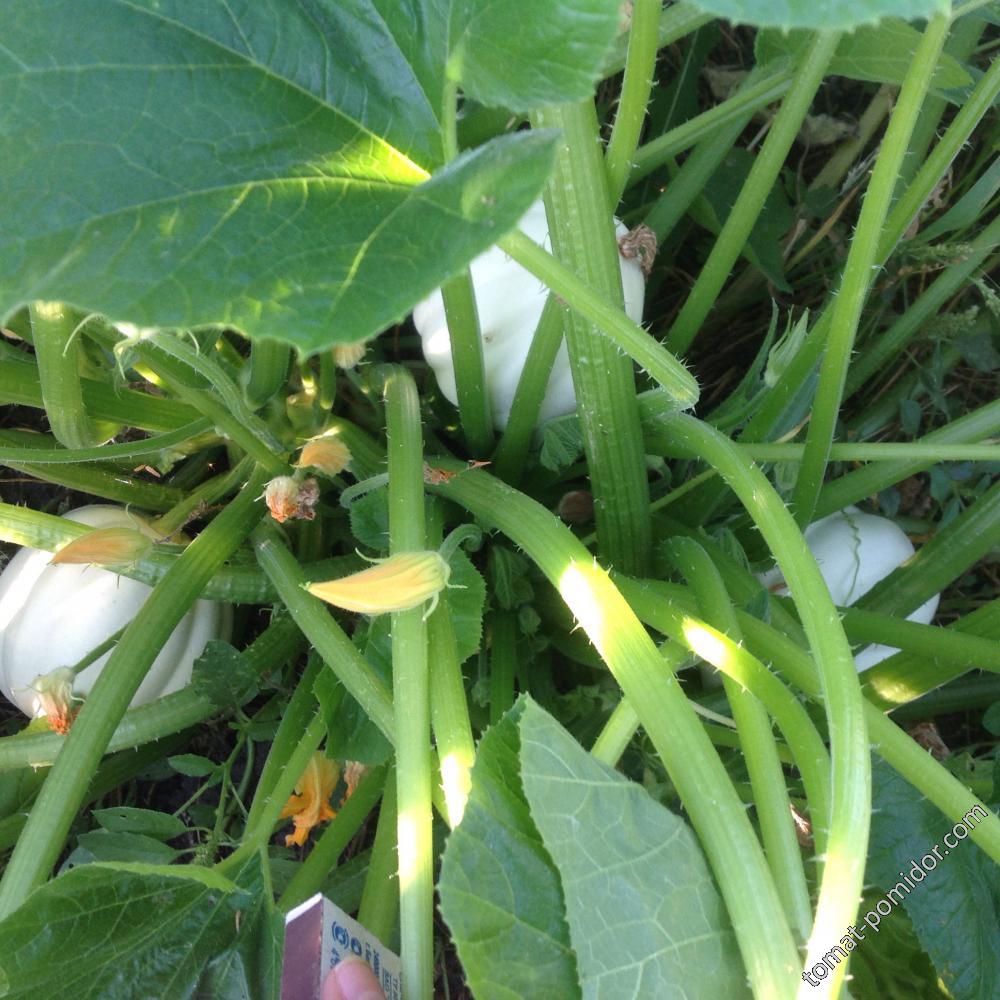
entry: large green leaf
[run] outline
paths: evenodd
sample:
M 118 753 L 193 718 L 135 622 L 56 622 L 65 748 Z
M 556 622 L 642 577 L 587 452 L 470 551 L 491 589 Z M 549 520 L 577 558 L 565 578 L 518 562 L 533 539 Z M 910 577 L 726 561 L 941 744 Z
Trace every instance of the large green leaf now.
M 887 19 L 876 26 L 844 35 L 829 66 L 829 74 L 873 82 L 901 84 L 909 68 L 921 36 L 917 29 L 898 19 Z M 797 60 L 807 51 L 812 39 L 810 32 L 768 30 L 759 32 L 756 39 L 756 56 L 759 63 L 787 57 Z M 932 78 L 932 86 L 939 91 L 965 87 L 972 82 L 970 75 L 955 58 L 942 52 Z
M 520 134 L 487 145 L 441 169 L 431 180 L 417 158 L 433 164 L 434 152 L 420 89 L 385 79 L 378 49 L 348 60 L 329 21 L 348 19 L 348 9 L 332 4 L 248 4 L 238 20 L 224 20 L 225 3 L 83 3 L 65 0 L 8 0 L 0 5 L 5 31 L 0 63 L 0 133 L 7 151 L 0 201 L 0 240 L 5 256 L 0 275 L 0 316 L 33 298 L 57 298 L 140 325 L 180 326 L 227 322 L 252 335 L 275 336 L 310 352 L 335 341 L 369 336 L 405 315 L 413 303 L 512 228 L 543 186 L 551 162 L 552 136 Z M 389 88 L 392 107 L 384 110 L 374 96 Z M 300 6 L 314 8 L 315 19 L 289 13 Z
M 441 907 L 476 998 L 552 997 L 556 998 L 747 997 L 745 974 L 724 907 L 693 834 L 683 821 L 660 805 L 642 788 L 593 758 L 560 724 L 528 697 L 523 697 L 481 741 L 472 775 L 472 789 L 464 817 L 447 841 L 439 886 Z
M 208 869 L 189 866 L 162 866 L 94 863 L 75 868 L 35 891 L 21 907 L 0 923 L 0 995 L 7 999 L 68 996 L 106 1000 L 130 1000 L 138 995 L 153 997 L 189 997 L 205 964 L 228 947 L 234 939 L 240 913 L 253 905 L 253 895 Z
M 541 841 L 524 798 L 520 777 L 518 718 L 523 706 L 522 701 L 482 738 L 473 770 L 471 794 L 462 821 L 448 838 L 438 886 L 442 913 L 448 924 L 476 1000 L 517 1000 L 522 997 L 575 998 L 580 996 L 574 959 L 570 947 L 559 877 Z
M 950 8 L 949 0 L 820 0 L 703 0 L 691 0 L 692 6 L 719 17 L 738 23 L 743 23 L 762 27 L 849 30 L 860 26 L 871 25 L 885 17 L 897 17 L 907 20 L 925 18 L 937 13 L 947 12 Z
M 5 183 L 0 191 L 0 320 L 32 298 L 60 299 L 141 326 L 233 325 L 249 334 L 283 339 L 310 353 L 334 342 L 366 338 L 403 317 L 413 304 L 512 228 L 543 186 L 551 163 L 552 137 L 521 133 L 489 144 L 428 176 L 443 160 L 442 121 L 456 82 L 481 101 L 523 108 L 588 96 L 617 30 L 617 4 L 604 0 L 291 0 L 263 3 L 198 0 L 0 0 L 4 36 L 0 56 L 0 133 L 5 149 Z
M 525 113 L 550 102 L 580 100 L 590 97 L 618 29 L 620 4 L 612 0 L 403 0 L 380 0 L 380 8 L 408 8 L 426 12 L 431 33 L 449 38 L 447 70 L 450 79 L 460 84 L 466 94 L 487 106 L 500 106 Z
M 893 891 L 888 901 L 905 906 L 918 938 L 954 1000 L 976 1000 L 1000 996 L 1000 876 L 995 865 L 973 842 L 948 836 L 958 846 L 950 849 L 942 839 L 954 825 L 881 760 L 872 758 L 873 806 L 868 877 L 886 893 Z M 929 855 L 933 870 L 926 874 L 919 861 Z M 878 933 L 859 921 L 858 925 L 866 936 Z M 936 848 L 943 857 L 939 860 L 932 854 Z M 921 878 L 912 878 L 914 867 Z M 909 878 L 912 889 L 902 879 Z
M 250 908 L 242 913 L 232 944 L 208 964 L 193 995 L 194 1000 L 279 1000 L 284 932 L 284 920 L 273 902 L 273 890 L 264 877 L 262 857 L 256 856 L 246 863 L 234 879 L 237 885 L 248 892 L 252 900 Z
M 526 701 L 520 721 L 521 777 L 533 820 L 561 877 L 569 929 L 585 998 L 613 1000 L 672 996 L 711 1000 L 749 996 L 744 971 L 723 904 L 691 828 L 637 785 L 590 755 L 560 724 L 532 701 Z

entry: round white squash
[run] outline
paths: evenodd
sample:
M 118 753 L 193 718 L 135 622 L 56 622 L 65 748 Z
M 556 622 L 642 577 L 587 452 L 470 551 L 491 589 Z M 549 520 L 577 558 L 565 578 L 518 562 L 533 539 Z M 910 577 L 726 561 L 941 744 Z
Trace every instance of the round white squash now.
M 61 667 L 71 666 L 133 619 L 151 591 L 149 586 L 96 566 L 66 564 L 50 565 L 51 553 L 26 547 L 17 552 L 0 575 L 0 692 L 31 718 L 44 713 L 33 685 L 37 678 Z M 130 703 L 134 707 L 181 689 L 190 682 L 194 662 L 209 639 L 230 637 L 232 616 L 230 605 L 199 599 L 173 631 Z M 155 538 L 155 532 L 139 517 L 117 506 L 89 505 L 66 514 L 67 519 L 98 528 L 125 526 L 136 528 Z M 86 697 L 110 655 L 110 651 L 75 677 L 73 694 Z
M 863 512 L 852 506 L 814 522 L 805 530 L 804 537 L 815 559 L 835 605 L 845 608 L 853 604 L 914 554 L 914 547 L 899 526 L 889 519 Z M 854 659 L 859 672 L 867 669 L 896 652 L 895 648 L 876 643 L 860 650 Z M 908 616 L 908 620 L 924 624 L 931 624 L 941 595 L 936 595 Z M 779 569 L 775 568 L 760 576 L 762 583 L 776 593 L 786 596 L 789 592 Z
M 476 301 L 483 347 L 485 373 L 495 426 L 500 429 L 506 427 L 517 386 L 549 290 L 542 283 L 497 247 L 493 247 L 472 261 L 470 268 Z M 414 323 L 421 336 L 425 359 L 434 371 L 442 393 L 457 406 L 457 394 L 450 342 L 442 296 L 438 289 L 415 307 L 413 314 Z M 574 412 L 576 405 L 567 350 L 564 342 L 557 355 L 539 417 L 540 422 Z M 642 319 L 645 278 L 638 258 L 628 259 L 620 256 L 625 311 L 636 323 Z M 519 222 L 520 229 L 538 244 L 551 251 L 544 203 L 539 199 Z M 629 231 L 624 224 L 616 220 L 616 234 L 621 237 Z

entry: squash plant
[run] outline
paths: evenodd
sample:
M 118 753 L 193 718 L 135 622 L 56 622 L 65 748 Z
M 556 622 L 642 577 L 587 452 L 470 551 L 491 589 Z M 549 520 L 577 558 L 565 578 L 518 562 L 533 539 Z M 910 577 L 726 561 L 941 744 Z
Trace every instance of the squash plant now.
M 93 549 L 74 555 L 74 564 L 66 564 L 70 546 L 60 550 L 61 564 L 52 565 L 54 557 L 44 550 L 22 548 L 0 573 L 0 595 L 4 625 L 0 633 L 0 691 L 30 717 L 53 715 L 46 707 L 46 693 L 52 698 L 55 684 L 69 683 L 60 703 L 49 706 L 64 715 L 72 713 L 73 703 L 89 693 L 107 658 L 106 653 L 93 660 L 89 654 L 103 646 L 131 621 L 148 596 L 150 586 L 92 566 L 102 562 L 102 553 Z M 194 662 L 209 640 L 227 638 L 231 621 L 230 607 L 222 602 L 198 601 L 192 606 L 160 652 L 130 703 L 136 707 L 189 685 Z M 89 505 L 66 513 L 64 519 L 98 529 L 82 538 L 100 535 L 112 563 L 132 562 L 129 543 L 145 551 L 144 538 L 155 535 L 150 526 L 122 508 L 105 505 Z M 73 677 L 61 676 L 61 672 L 73 664 Z M 125 551 L 116 547 L 125 542 Z
M 474 997 L 837 996 L 946 988 L 957 998 L 995 995 L 1000 927 L 961 888 L 976 880 L 996 889 L 1000 842 L 991 764 L 981 750 L 940 764 L 896 720 L 939 704 L 967 709 L 987 736 L 997 732 L 993 680 L 964 675 L 999 669 L 1000 604 L 977 566 L 1000 539 L 999 406 L 974 380 L 995 370 L 996 128 L 996 14 L 991 3 L 909 0 L 761 3 L 756 0 L 317 0 L 260 4 L 158 0 L 1 0 L 0 130 L 6 142 L 0 194 L 0 399 L 16 406 L 0 435 L 0 462 L 50 489 L 0 506 L 0 539 L 44 552 L 107 543 L 64 512 L 69 492 L 126 506 L 156 537 L 100 571 L 152 588 L 121 630 L 100 635 L 100 598 L 58 655 L 68 668 L 108 655 L 66 733 L 47 731 L 11 712 L 1 738 L 0 982 L 7 996 L 278 996 L 284 912 L 322 890 L 401 955 L 406 997 L 442 995 L 462 982 Z M 810 540 L 856 503 L 894 519 L 920 546 L 861 595 L 835 588 Z M 965 822 L 969 840 L 901 905 L 890 922 L 906 961 L 849 931 L 923 845 L 913 834 Z M 189 685 L 139 704 L 175 629 L 205 601 L 235 606 L 233 641 L 204 643 Z M 853 652 L 874 642 L 898 651 L 859 676 Z M 940 625 L 912 617 L 944 590 Z M 788 589 L 772 593 L 759 576 L 773 566 Z M 933 919 L 962 911 L 947 941 Z M 860 530 L 854 555 L 865 573 L 868 537 Z M 294 844 L 276 835 L 293 818 Z

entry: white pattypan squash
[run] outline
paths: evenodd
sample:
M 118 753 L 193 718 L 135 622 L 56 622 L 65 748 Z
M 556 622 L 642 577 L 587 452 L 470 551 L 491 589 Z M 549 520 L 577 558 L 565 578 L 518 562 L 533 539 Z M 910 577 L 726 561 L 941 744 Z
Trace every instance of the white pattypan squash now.
M 134 618 L 152 589 L 147 585 L 95 566 L 68 564 L 50 565 L 51 553 L 26 547 L 17 552 L 0 575 L 0 692 L 31 718 L 44 714 L 38 693 L 33 687 L 38 678 L 60 668 L 72 666 Z M 177 626 L 147 674 L 130 705 L 138 706 L 185 687 L 191 679 L 193 664 L 209 639 L 230 637 L 232 616 L 229 604 L 199 599 Z M 144 520 L 120 507 L 90 504 L 66 514 L 67 519 L 97 528 L 132 527 L 155 539 L 155 533 Z M 78 674 L 73 683 L 74 696 L 87 696 L 109 656 L 110 651 Z
M 506 427 L 517 386 L 548 292 L 542 283 L 497 247 L 493 247 L 472 261 L 470 268 L 476 301 L 483 347 L 485 372 L 495 426 L 500 429 Z M 442 296 L 438 289 L 415 307 L 413 314 L 414 323 L 421 336 L 425 359 L 434 371 L 442 393 L 454 404 L 458 404 L 450 341 Z M 566 346 L 564 342 L 556 358 L 539 417 L 540 422 L 576 411 L 576 403 Z M 634 322 L 641 322 L 646 279 L 638 258 L 627 259 L 620 256 L 625 311 Z M 552 252 L 544 205 L 539 199 L 519 222 L 520 229 L 538 244 Z M 620 238 L 628 232 L 627 227 L 616 219 L 616 233 Z
M 813 522 L 803 534 L 815 559 L 835 605 L 845 608 L 853 604 L 914 554 L 914 547 L 899 526 L 889 519 L 863 512 L 852 506 Z M 895 648 L 875 643 L 859 651 L 855 658 L 856 668 L 860 673 L 897 652 Z M 941 595 L 936 595 L 908 616 L 908 620 L 924 624 L 931 624 Z M 760 576 L 762 583 L 779 594 L 786 596 L 789 592 L 779 569 L 775 568 Z

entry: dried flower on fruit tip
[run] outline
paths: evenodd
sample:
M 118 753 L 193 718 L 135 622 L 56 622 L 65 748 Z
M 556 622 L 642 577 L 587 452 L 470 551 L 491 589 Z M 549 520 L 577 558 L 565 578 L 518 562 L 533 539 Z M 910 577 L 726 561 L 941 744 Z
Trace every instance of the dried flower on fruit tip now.
M 622 257 L 627 260 L 637 260 L 645 276 L 649 276 L 656 257 L 658 245 L 657 238 L 653 230 L 644 224 L 640 224 L 618 239 L 619 250 Z
M 306 589 L 312 594 L 327 602 L 350 611 L 371 615 L 414 609 L 430 599 L 436 603 L 437 596 L 448 584 L 451 568 L 437 551 L 417 551 L 401 553 L 376 561 L 373 566 L 345 577 L 308 585 Z
M 334 818 L 336 814 L 329 802 L 339 778 L 339 767 L 336 762 L 326 757 L 324 753 L 317 751 L 312 756 L 295 786 L 295 793 L 291 795 L 278 817 L 282 819 L 292 817 L 295 830 L 286 836 L 286 846 L 304 845 L 312 829 L 320 823 Z
M 272 517 L 280 523 L 290 519 L 314 520 L 315 516 L 315 506 L 319 497 L 319 487 L 317 481 L 312 478 L 301 480 L 293 476 L 279 476 L 271 480 L 265 489 L 264 498 Z
M 147 555 L 154 543 L 150 537 L 137 529 L 119 526 L 94 529 L 64 545 L 49 561 L 53 564 L 95 564 L 103 566 L 128 565 L 139 561 Z
M 334 434 L 326 434 L 309 440 L 303 447 L 296 465 L 299 468 L 314 468 L 329 477 L 334 477 L 344 470 L 351 461 L 352 455 L 346 444 Z
M 371 770 L 370 766 L 357 761 L 345 761 L 343 776 L 346 787 L 346 792 L 340 807 L 353 795 L 361 781 Z
M 336 345 L 333 349 L 333 355 L 335 363 L 338 367 L 345 369 L 353 369 L 360 362 L 367 350 L 367 340 L 360 340 L 355 342 Z
M 37 694 L 38 713 L 57 734 L 66 735 L 80 709 L 73 704 L 79 700 L 73 694 L 74 671 L 68 667 L 62 667 L 37 677 L 30 688 Z

